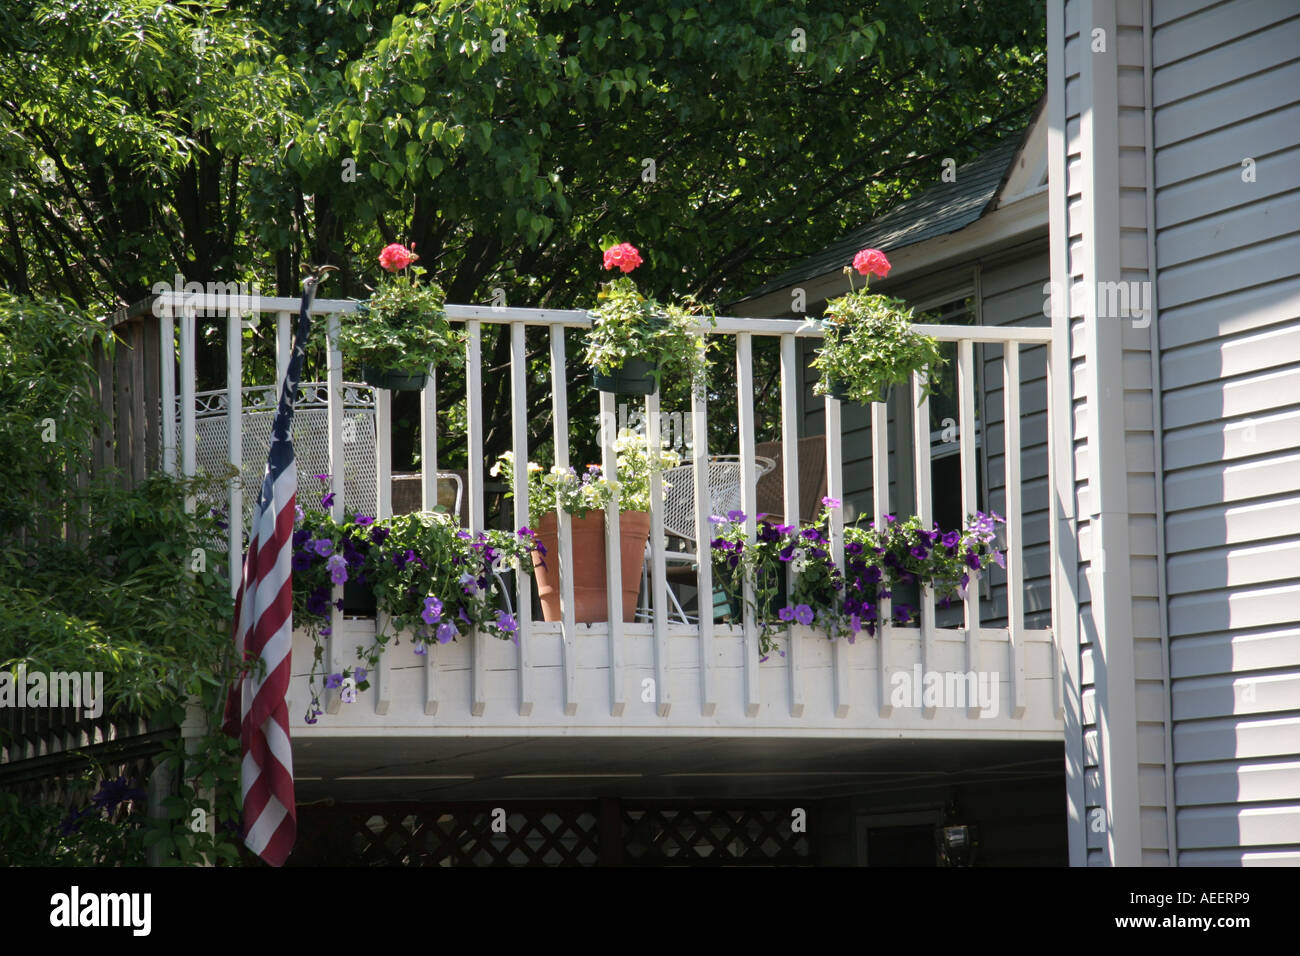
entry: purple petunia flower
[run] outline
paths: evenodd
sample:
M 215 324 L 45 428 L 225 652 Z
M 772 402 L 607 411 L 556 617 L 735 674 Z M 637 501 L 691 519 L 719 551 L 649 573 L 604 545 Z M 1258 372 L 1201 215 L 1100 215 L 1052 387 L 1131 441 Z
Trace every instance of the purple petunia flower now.
M 331 478 L 331 474 L 319 474 L 312 476 L 320 480 L 324 484 L 328 484 Z
M 960 540 L 960 534 L 955 531 L 951 531 L 944 534 L 942 538 L 942 542 L 944 546 L 950 549 L 955 548 L 958 544 Z
M 331 508 L 333 504 L 335 496 L 335 492 L 329 492 L 321 498 L 321 508 L 326 509 Z
M 354 519 L 354 523 L 360 526 L 364 526 L 372 524 L 375 521 L 374 517 L 366 515 L 356 515 Z
M 991 551 L 991 557 L 998 566 L 1005 570 L 1006 566 L 1004 552 L 997 550 Z
M 778 617 L 783 621 L 788 622 L 793 620 L 795 616 L 795 610 L 789 606 L 781 608 L 778 612 Z
M 711 524 L 718 525 L 726 523 L 726 519 L 720 516 L 716 515 L 710 515 L 708 520 Z
M 446 643 L 459 635 L 459 633 L 454 623 L 447 621 L 443 621 L 439 626 L 436 633 L 436 637 L 439 643 Z
M 727 519 L 733 523 L 738 523 L 746 521 L 746 516 L 744 512 L 740 510 L 732 510 L 727 513 Z
M 313 590 L 308 596 L 306 603 L 306 610 L 311 614 L 319 616 L 326 615 L 328 608 L 329 588 L 322 586 Z
M 413 649 L 415 654 L 421 656 L 425 656 L 427 652 L 426 644 L 421 640 L 416 640 Z
M 826 496 L 821 499 L 821 503 L 828 508 L 839 508 L 842 504 L 841 499 L 828 496 Z
M 373 544 L 382 545 L 387 539 L 391 533 L 390 529 L 383 527 L 373 527 L 370 533 L 370 539 Z
M 343 679 L 341 673 L 328 674 L 325 680 L 325 687 L 328 689 L 336 689 L 340 687 Z
M 437 597 L 431 596 L 425 598 L 424 607 L 421 616 L 425 623 L 430 625 L 438 623 L 441 619 L 443 608 L 443 603 Z
M 354 671 L 354 679 L 358 684 L 365 681 L 368 675 L 368 671 L 364 668 L 356 668 Z
M 307 529 L 299 529 L 293 533 L 292 540 L 292 545 L 295 549 L 304 547 L 311 539 L 311 532 Z
M 518 623 L 514 616 L 498 609 L 496 613 L 496 626 L 505 633 L 516 634 L 518 630 Z
M 319 634 L 323 637 L 329 637 L 332 633 L 332 627 L 328 626 L 320 628 Z
M 345 558 L 341 555 L 335 554 L 330 557 L 326 563 L 330 573 L 331 581 L 335 584 L 341 584 L 346 583 L 348 579 L 347 566 Z
M 979 557 L 971 550 L 967 550 L 965 557 L 965 561 L 970 568 L 974 570 L 979 570 L 981 567 L 981 563 Z
M 928 557 L 929 553 L 925 547 L 920 545 L 910 547 L 910 552 L 912 556 L 918 559 L 923 560 Z
M 806 604 L 800 604 L 795 607 L 795 618 L 797 622 L 805 626 L 811 625 L 814 619 L 814 613 L 811 607 Z
M 311 546 L 317 555 L 323 557 L 327 557 L 332 554 L 334 549 L 333 542 L 329 539 L 320 539 L 313 542 Z
M 291 559 L 291 565 L 293 570 L 299 572 L 308 570 L 313 562 L 313 556 L 311 552 L 305 551 L 295 551 Z

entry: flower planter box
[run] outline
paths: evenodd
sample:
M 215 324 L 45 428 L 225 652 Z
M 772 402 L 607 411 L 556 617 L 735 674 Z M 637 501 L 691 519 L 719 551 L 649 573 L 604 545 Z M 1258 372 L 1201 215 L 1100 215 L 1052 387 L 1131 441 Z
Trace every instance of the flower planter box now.
M 849 394 L 849 384 L 837 381 L 832 383 L 828 387 L 828 391 L 830 396 L 842 402 L 847 402 L 854 401 Z M 895 386 L 889 385 L 881 389 L 877 401 L 883 403 L 887 402 L 890 394 Z
M 572 516 L 572 554 L 565 557 L 574 579 L 575 621 L 579 623 L 608 622 L 605 515 L 603 511 L 592 511 L 583 516 Z M 628 624 L 634 620 L 645 549 L 649 534 L 650 518 L 646 512 L 623 512 L 620 516 L 623 621 Z M 535 552 L 533 558 L 538 591 L 545 621 L 562 621 L 557 517 L 554 511 L 543 516 L 536 531 L 538 539 L 547 550 L 544 559 Z

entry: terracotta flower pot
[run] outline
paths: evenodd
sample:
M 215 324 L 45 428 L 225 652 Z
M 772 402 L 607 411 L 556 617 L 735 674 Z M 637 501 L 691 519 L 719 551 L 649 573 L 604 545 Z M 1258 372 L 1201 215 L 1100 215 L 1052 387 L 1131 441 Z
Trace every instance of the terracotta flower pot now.
M 605 515 L 603 511 L 592 511 L 583 516 L 572 516 L 572 554 L 564 556 L 574 575 L 575 621 L 583 624 L 608 621 Z M 621 562 L 623 602 L 623 622 L 633 622 L 639 592 L 644 553 L 649 534 L 650 516 L 644 512 L 622 512 L 620 516 Z M 557 517 L 554 511 L 543 516 L 536 531 L 538 539 L 546 549 L 545 567 L 541 557 L 534 551 L 533 558 L 538 591 L 545 622 L 562 620 Z

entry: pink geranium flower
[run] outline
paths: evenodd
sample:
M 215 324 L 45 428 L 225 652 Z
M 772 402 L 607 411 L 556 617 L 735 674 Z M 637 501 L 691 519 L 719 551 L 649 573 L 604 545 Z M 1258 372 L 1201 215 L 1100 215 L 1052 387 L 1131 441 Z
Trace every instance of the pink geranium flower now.
M 384 247 L 379 256 L 379 262 L 382 268 L 391 272 L 399 271 L 409 266 L 419 258 L 415 253 L 399 243 L 394 243 Z
M 863 249 L 856 254 L 852 264 L 859 274 L 865 275 L 869 273 L 877 275 L 882 278 L 886 277 L 890 269 L 891 265 L 883 252 L 875 249 Z
M 629 243 L 621 243 L 604 250 L 604 269 L 620 268 L 623 273 L 629 273 L 643 262 L 637 249 Z

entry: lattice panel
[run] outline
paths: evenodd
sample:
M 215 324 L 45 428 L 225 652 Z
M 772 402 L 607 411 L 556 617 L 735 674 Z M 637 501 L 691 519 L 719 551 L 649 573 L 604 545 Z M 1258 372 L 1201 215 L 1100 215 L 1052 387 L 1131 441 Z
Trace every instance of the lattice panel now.
M 810 865 L 815 863 L 814 846 L 807 832 L 794 832 L 792 808 L 743 807 L 731 809 L 669 808 L 624 809 L 622 813 L 623 844 L 622 863 L 628 865 Z M 806 829 L 814 829 L 810 820 Z
M 505 832 L 494 831 L 494 808 L 491 804 L 417 805 L 383 805 L 299 808 L 299 839 L 288 865 L 418 866 L 593 866 L 599 864 L 648 865 L 816 865 L 817 847 L 809 833 L 792 833 L 792 806 L 673 807 L 639 804 L 623 807 L 613 800 L 601 802 L 517 804 L 505 807 Z M 816 832 L 810 803 L 807 830 Z
M 512 809 L 504 815 L 504 832 L 495 831 L 493 807 L 482 805 L 459 805 L 446 808 L 354 808 L 324 811 L 301 808 L 298 846 L 290 860 L 290 865 L 433 866 L 591 866 L 599 861 L 596 808 L 584 806 L 560 806 Z

